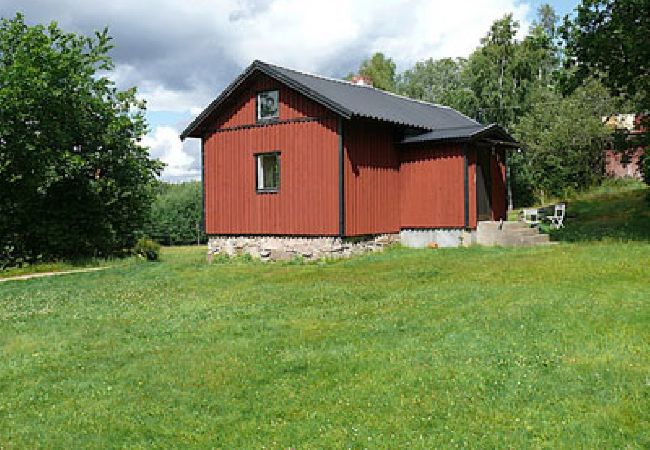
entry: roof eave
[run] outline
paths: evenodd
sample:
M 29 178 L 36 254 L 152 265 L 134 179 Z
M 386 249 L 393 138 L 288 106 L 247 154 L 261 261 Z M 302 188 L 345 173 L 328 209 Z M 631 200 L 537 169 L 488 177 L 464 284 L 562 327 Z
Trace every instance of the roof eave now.
M 486 126 L 482 129 L 476 132 L 470 136 L 470 140 L 476 140 L 484 137 L 491 134 L 496 133 L 504 142 L 508 142 L 514 144 L 518 144 L 516 140 L 502 127 L 498 125 L 493 123 Z
M 436 143 L 445 142 L 457 142 L 461 143 L 468 142 L 475 142 L 488 136 L 495 133 L 501 138 L 504 143 L 506 142 L 510 144 L 518 145 L 515 139 L 511 136 L 501 127 L 495 124 L 490 124 L 472 133 L 467 134 L 455 135 L 445 137 L 428 139 L 418 139 L 423 136 L 413 136 L 403 139 L 400 144 Z

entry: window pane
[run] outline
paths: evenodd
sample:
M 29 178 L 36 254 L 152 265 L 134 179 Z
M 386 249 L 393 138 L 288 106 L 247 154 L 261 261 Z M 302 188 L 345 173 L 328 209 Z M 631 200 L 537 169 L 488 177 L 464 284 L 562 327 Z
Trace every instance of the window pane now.
M 280 166 L 279 168 L 280 161 L 279 154 L 275 153 L 271 154 L 257 155 L 257 190 L 266 190 L 279 189 L 280 179 L 279 181 L 280 173 Z
M 278 91 L 266 91 L 258 94 L 257 102 L 258 106 L 258 114 L 257 116 L 258 120 L 273 118 L 279 117 L 279 112 L 278 103 L 279 95 Z

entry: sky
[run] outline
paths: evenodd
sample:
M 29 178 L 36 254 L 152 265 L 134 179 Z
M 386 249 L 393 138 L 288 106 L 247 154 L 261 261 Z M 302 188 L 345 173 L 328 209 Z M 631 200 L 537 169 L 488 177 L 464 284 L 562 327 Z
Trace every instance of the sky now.
M 111 53 L 116 68 L 110 75 L 120 89 L 137 86 L 140 97 L 146 100 L 149 132 L 143 141 L 150 149 L 151 156 L 160 159 L 167 164 L 162 176 L 165 181 L 176 182 L 200 178 L 200 143 L 195 138 L 180 142 L 179 134 L 237 75 L 255 59 L 327 76 L 340 78 L 356 70 L 363 59 L 378 51 L 392 57 L 400 72 L 422 59 L 467 56 L 476 48 L 494 20 L 510 12 L 520 22 L 522 32 L 528 29 L 542 0 L 456 0 L 452 2 L 435 0 L 127 0 L 95 1 L 91 0 L 0 0 L 0 17 L 11 18 L 19 11 L 24 13 L 29 24 L 56 22 L 65 30 L 89 34 L 107 26 L 114 39 L 114 48 Z M 570 13 L 579 0 L 547 0 L 561 16 Z

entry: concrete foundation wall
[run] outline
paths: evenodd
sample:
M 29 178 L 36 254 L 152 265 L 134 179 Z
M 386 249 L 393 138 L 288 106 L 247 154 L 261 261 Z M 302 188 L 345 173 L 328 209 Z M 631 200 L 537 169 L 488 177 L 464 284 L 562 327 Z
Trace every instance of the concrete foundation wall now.
M 467 246 L 475 243 L 476 237 L 475 231 L 469 231 L 461 229 L 405 229 L 400 231 L 400 240 L 401 244 L 407 247 L 422 248 L 434 244 L 440 247 L 450 247 Z

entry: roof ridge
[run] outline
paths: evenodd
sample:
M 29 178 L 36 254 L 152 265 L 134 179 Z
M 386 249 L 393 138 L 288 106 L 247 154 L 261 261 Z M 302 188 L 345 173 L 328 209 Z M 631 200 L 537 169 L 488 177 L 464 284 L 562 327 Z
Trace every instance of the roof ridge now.
M 277 65 L 259 60 L 257 60 L 258 63 L 280 69 L 291 71 L 300 74 L 330 81 L 336 82 L 358 88 L 363 89 L 371 89 L 379 93 L 396 97 L 426 106 L 432 106 L 452 111 L 459 114 L 472 121 L 480 125 L 480 123 L 459 111 L 455 110 L 455 109 L 445 105 L 429 102 L 422 100 L 416 99 L 399 94 L 380 89 L 373 86 L 356 84 L 346 80 L 316 74 L 309 72 Z
M 326 76 L 309 72 L 277 65 L 259 60 L 256 61 L 260 63 L 275 68 L 277 68 L 290 71 L 304 75 L 344 84 L 361 88 L 369 88 L 376 89 L 371 86 L 365 85 L 359 85 L 346 80 Z

